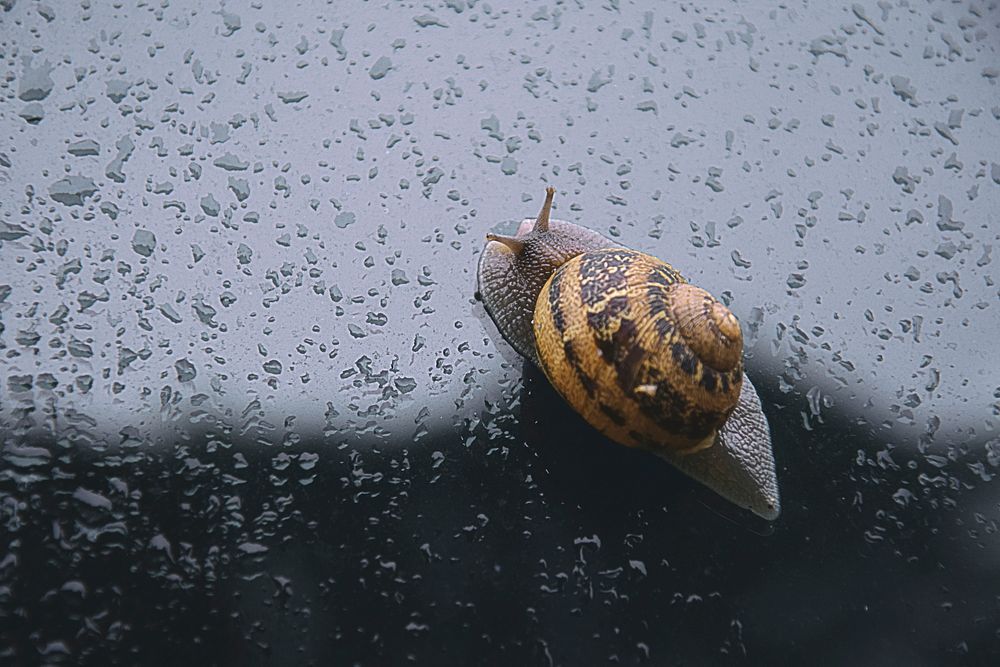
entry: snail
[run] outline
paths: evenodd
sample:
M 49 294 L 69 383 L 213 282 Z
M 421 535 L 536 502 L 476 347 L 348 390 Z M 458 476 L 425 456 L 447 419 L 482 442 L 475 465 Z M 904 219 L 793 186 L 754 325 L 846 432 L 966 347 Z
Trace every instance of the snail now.
M 623 246 L 583 226 L 550 218 L 555 189 L 549 186 L 538 218 L 523 220 L 514 237 L 489 233 L 477 267 L 478 291 L 487 312 L 502 336 L 517 352 L 540 368 L 557 391 L 588 423 L 617 444 L 643 448 L 663 458 L 730 501 L 770 521 L 778 517 L 780 506 L 769 427 L 754 387 L 743 371 L 743 341 L 739 322 L 729 309 L 706 291 L 687 282 L 676 269 L 658 258 Z

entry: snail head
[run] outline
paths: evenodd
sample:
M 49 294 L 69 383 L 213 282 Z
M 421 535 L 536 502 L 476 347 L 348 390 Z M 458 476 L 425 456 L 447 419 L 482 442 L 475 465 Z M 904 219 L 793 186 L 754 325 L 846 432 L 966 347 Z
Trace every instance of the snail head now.
M 550 215 L 555 192 L 555 188 L 550 186 L 546 190 L 546 197 L 541 209 L 530 231 L 526 234 L 519 234 L 515 236 L 505 236 L 491 233 L 486 235 L 487 240 L 500 243 L 511 253 L 522 274 L 533 278 L 532 283 L 537 283 L 539 288 L 553 271 L 569 260 L 587 250 L 571 234 L 567 234 L 565 230 L 556 230 L 550 223 Z
M 549 187 L 542 207 L 535 220 L 525 219 L 512 237 L 489 233 L 478 265 L 477 278 L 478 291 L 487 312 L 503 337 L 523 356 L 537 363 L 531 322 L 537 299 L 545 283 L 556 270 L 578 255 L 598 249 L 619 246 L 616 242 L 577 224 L 551 218 L 555 188 Z

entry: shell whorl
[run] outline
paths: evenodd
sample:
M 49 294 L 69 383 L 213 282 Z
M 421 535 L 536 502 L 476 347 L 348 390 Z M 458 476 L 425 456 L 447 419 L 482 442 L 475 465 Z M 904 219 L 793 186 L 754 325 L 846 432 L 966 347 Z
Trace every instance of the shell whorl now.
M 619 443 L 662 451 L 693 452 L 711 445 L 720 426 L 726 421 L 738 401 L 742 382 L 742 337 L 735 317 L 705 291 L 686 283 L 677 271 L 657 258 L 625 248 L 611 248 L 584 253 L 565 263 L 549 278 L 536 302 L 534 317 L 535 346 L 542 368 L 554 387 L 588 422 Z
M 716 300 L 713 296 L 703 289 L 687 283 L 675 285 L 671 301 L 672 315 L 677 324 L 678 330 L 701 361 L 717 371 L 727 371 L 732 369 L 742 357 L 743 345 L 741 329 L 738 321 L 728 308 Z

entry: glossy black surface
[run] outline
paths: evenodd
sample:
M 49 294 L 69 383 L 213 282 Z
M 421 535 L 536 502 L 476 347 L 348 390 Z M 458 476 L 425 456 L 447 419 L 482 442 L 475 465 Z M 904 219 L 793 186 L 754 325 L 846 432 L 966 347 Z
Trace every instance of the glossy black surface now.
M 636 663 L 993 664 L 1000 653 L 998 494 L 1000 378 L 992 340 L 1000 322 L 993 254 L 1000 241 L 1000 104 L 997 91 L 1000 14 L 994 3 L 692 4 L 443 2 L 422 5 L 56 2 L 0 2 L 0 324 L 0 541 L 0 661 L 4 664 L 387 664 Z M 687 277 L 729 301 L 748 335 L 748 367 L 773 429 L 784 515 L 770 528 L 741 515 L 661 462 L 607 443 L 588 429 L 498 336 L 473 294 L 476 261 L 488 228 L 536 213 L 547 184 L 559 188 L 554 213 L 673 262 Z

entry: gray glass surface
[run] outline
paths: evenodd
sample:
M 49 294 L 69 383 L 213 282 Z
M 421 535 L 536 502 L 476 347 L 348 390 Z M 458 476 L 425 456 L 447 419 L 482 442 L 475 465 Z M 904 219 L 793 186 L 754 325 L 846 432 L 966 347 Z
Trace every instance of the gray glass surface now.
M 1000 322 L 995 254 L 1000 251 L 1000 13 L 995 3 L 906 2 L 804 3 L 481 2 L 133 2 L 1 0 L 0 5 L 0 526 L 0 664 L 212 663 L 229 664 L 456 664 L 725 663 L 912 664 L 991 663 L 1000 652 L 998 497 L 1000 365 L 994 343 Z M 536 214 L 547 184 L 558 190 L 554 214 L 662 258 L 727 302 L 744 325 L 748 369 L 771 423 L 784 513 L 773 526 L 761 526 L 651 456 L 611 445 L 579 420 L 541 376 L 503 342 L 475 296 L 475 270 L 486 232 Z

